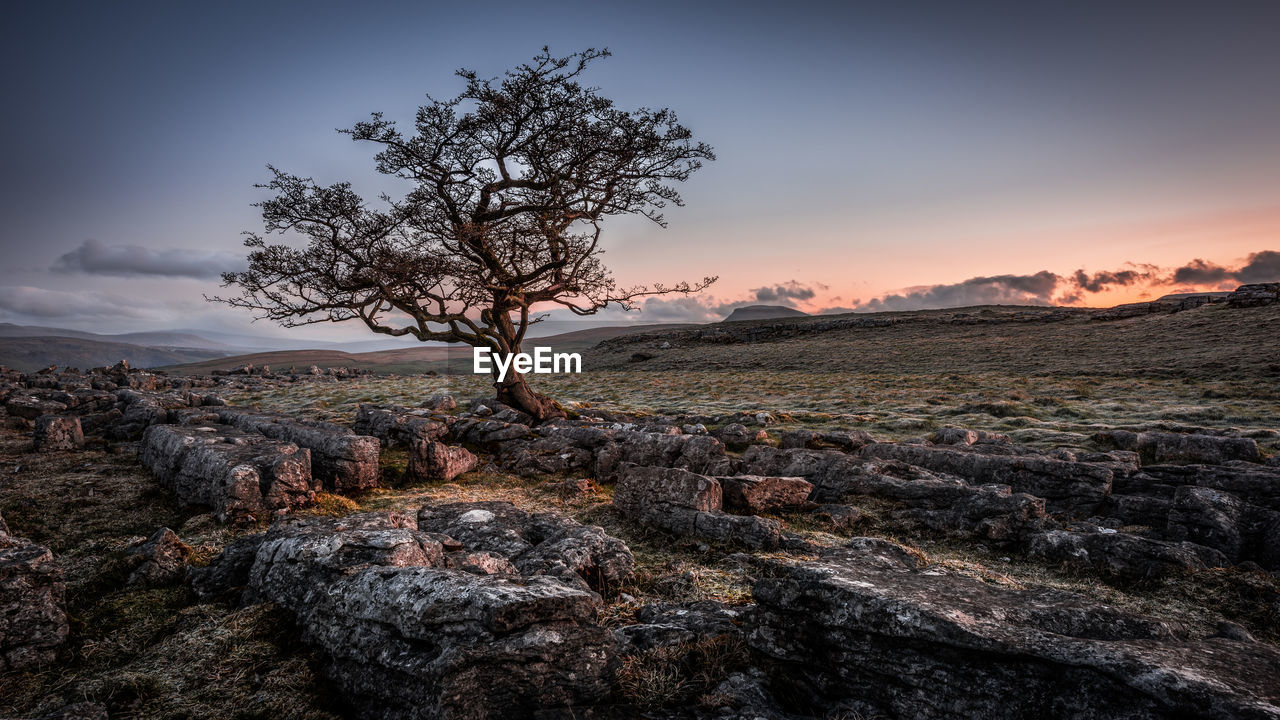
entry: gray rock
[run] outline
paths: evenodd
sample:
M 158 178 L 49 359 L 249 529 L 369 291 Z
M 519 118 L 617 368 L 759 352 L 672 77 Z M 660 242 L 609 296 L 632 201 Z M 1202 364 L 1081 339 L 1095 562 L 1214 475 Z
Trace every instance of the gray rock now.
M 478 462 L 477 457 L 465 448 L 447 445 L 439 441 L 414 439 L 410 448 L 407 472 L 412 480 L 428 482 L 447 482 L 466 472 L 473 470 Z
M 1185 434 L 1152 431 L 1139 433 L 1121 430 L 1114 430 L 1096 434 L 1093 439 L 1100 444 L 1138 453 L 1146 463 L 1189 463 L 1222 464 L 1235 460 L 1251 462 L 1262 462 L 1256 440 L 1249 438 L 1231 437 L 1193 433 Z
M 1246 284 L 1239 287 L 1228 296 L 1227 300 L 1229 307 L 1241 308 L 1260 307 L 1280 302 L 1280 283 L 1273 282 L 1267 283 Z
M 779 575 L 758 580 L 753 590 L 758 606 L 748 630 L 748 642 L 756 651 L 777 660 L 793 697 L 807 698 L 817 712 L 844 703 L 861 703 L 867 715 L 920 718 L 982 717 L 987 718 L 1273 718 L 1280 715 L 1280 652 L 1271 646 L 1216 639 L 1198 640 L 1184 636 L 1176 626 L 1120 611 L 1053 589 L 1010 590 L 952 574 L 871 547 L 832 550 L 817 562 L 779 568 Z
M 224 408 L 217 411 L 219 422 L 250 432 L 255 432 L 276 440 L 292 443 L 310 451 L 312 472 L 329 491 L 343 493 L 378 487 L 380 479 L 379 456 L 381 444 L 376 437 L 357 435 L 351 430 L 334 424 L 299 420 L 283 416 L 252 413 L 233 408 Z
M 185 575 L 185 563 L 191 549 L 170 529 L 165 527 L 160 529 L 144 542 L 128 549 L 126 555 L 136 566 L 131 572 L 127 581 L 128 585 L 161 586 L 179 582 Z
M 423 411 L 397 407 L 384 408 L 366 404 L 359 404 L 353 428 L 357 434 L 379 438 L 384 446 L 408 446 L 415 440 L 440 440 L 449 433 L 449 424 L 447 420 L 432 415 Z
M 1031 535 L 1025 548 L 1029 556 L 1124 578 L 1155 578 L 1188 571 L 1231 566 L 1230 560 L 1219 551 L 1189 542 L 1175 542 L 1158 540 L 1127 533 L 1094 529 L 1077 531 L 1053 530 Z
M 24 538 L 14 537 L 6 532 L 0 535 L 0 673 L 49 663 L 55 659 L 59 649 L 66 641 L 69 631 L 68 619 L 65 612 L 65 583 L 51 551 Z
M 313 503 L 322 485 L 311 477 L 309 451 L 293 444 L 245 433 L 229 426 L 202 427 L 155 425 L 145 430 L 139 452 L 139 459 L 163 485 L 175 491 L 181 504 L 207 506 L 224 522 L 252 522 Z
M 781 524 L 776 520 L 751 516 L 727 515 L 721 511 L 723 494 L 719 482 L 712 478 L 676 468 L 656 468 L 624 464 L 614 493 L 613 504 L 621 513 L 637 522 L 681 535 L 692 535 L 758 549 L 777 548 L 781 541 Z
M 75 450 L 84 447 L 84 436 L 79 418 L 50 415 L 42 415 L 36 419 L 34 429 L 34 449 L 42 452 Z
M 724 506 L 737 511 L 752 513 L 770 512 L 799 505 L 807 500 L 814 486 L 803 478 L 750 475 L 740 475 L 716 478 L 723 489 Z

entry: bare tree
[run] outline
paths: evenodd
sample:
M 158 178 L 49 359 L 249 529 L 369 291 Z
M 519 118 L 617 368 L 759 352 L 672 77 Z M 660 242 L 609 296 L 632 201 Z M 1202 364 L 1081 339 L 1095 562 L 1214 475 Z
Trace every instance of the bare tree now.
M 287 327 L 359 319 L 375 333 L 484 347 L 501 354 L 518 353 L 539 309 L 560 306 L 578 315 L 591 315 L 612 303 L 630 310 L 642 296 L 697 292 L 716 280 L 620 288 L 599 258 L 602 221 L 610 215 L 639 214 L 664 227 L 663 207 L 683 204 L 672 184 L 683 181 L 714 155 L 711 146 L 697 141 L 669 109 L 624 111 L 578 79 L 591 62 L 610 53 L 595 49 L 556 58 L 545 47 L 537 57 L 495 79 L 481 79 L 473 70 L 459 70 L 467 85 L 460 95 L 446 101 L 428 96 L 409 135 L 378 113 L 342 133 L 377 146 L 376 170 L 413 182 L 413 188 L 399 201 L 386 196 L 375 210 L 346 183 L 324 186 L 270 167 L 273 198 L 260 204 L 267 234 L 296 232 L 309 240 L 306 249 L 267 243 L 262 234 L 248 233 L 249 269 L 223 275 L 223 286 L 238 288 L 239 295 L 212 300 L 252 310 Z M 556 403 L 532 390 L 523 375 L 510 371 L 501 382 L 494 378 L 498 399 L 543 420 L 564 414 Z

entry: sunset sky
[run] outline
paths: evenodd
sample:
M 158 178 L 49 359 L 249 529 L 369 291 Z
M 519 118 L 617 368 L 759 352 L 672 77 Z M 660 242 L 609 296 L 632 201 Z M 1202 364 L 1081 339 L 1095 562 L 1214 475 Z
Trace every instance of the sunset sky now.
M 178 328 L 281 333 L 201 297 L 217 290 L 217 271 L 240 267 L 242 231 L 262 228 L 255 208 L 268 164 L 327 183 L 348 179 L 370 196 L 406 188 L 372 172 L 371 151 L 334 132 L 378 111 L 407 122 L 427 91 L 442 98 L 460 91 L 459 66 L 493 77 L 549 45 L 554 54 L 605 46 L 614 52 L 586 77 L 622 107 L 669 106 L 719 157 L 681 188 L 688 207 L 668 211 L 668 229 L 627 218 L 606 226 L 606 261 L 622 284 L 722 277 L 700 296 L 652 301 L 634 321 L 716 320 L 740 304 L 790 304 L 810 312 L 944 307 L 994 302 L 1112 305 L 1184 290 L 1218 289 L 1280 277 L 1280 2 L 1035 3 L 1015 2 L 579 3 L 109 3 L 25 2 L 9 4 L 2 29 L 4 166 L 0 199 L 0 321 L 110 332 Z M 317 339 L 357 339 L 366 331 L 355 327 L 307 329 Z

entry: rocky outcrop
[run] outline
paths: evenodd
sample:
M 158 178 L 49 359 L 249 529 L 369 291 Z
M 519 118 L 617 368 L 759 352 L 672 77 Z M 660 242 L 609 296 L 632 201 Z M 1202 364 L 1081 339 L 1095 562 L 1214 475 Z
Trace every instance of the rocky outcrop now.
M 776 520 L 749 515 L 731 515 L 721 512 L 723 504 L 723 490 L 717 479 L 677 468 L 646 467 L 627 463 L 622 467 L 612 503 L 621 513 L 640 523 L 681 535 L 699 536 L 718 541 L 762 549 L 776 548 L 782 540 L 781 524 Z
M 1025 453 L 1011 447 L 1006 449 L 999 445 L 945 446 L 905 444 L 875 443 L 861 449 L 861 457 L 896 460 L 933 471 L 959 477 L 974 485 L 997 484 L 1009 486 L 1014 493 L 1025 493 L 1044 499 L 1047 510 L 1052 513 L 1088 514 L 1095 510 L 1111 492 L 1114 470 L 1106 464 L 1059 459 L 1036 453 Z
M 191 550 L 171 529 L 165 527 L 158 530 L 146 540 L 126 549 L 126 561 L 133 566 L 127 581 L 128 585 L 153 586 L 162 586 L 180 581 L 185 575 L 186 560 Z
M 1280 282 L 1273 282 L 1269 283 L 1262 283 L 1242 285 L 1230 294 L 1227 299 L 1228 306 L 1239 308 L 1260 307 L 1280 302 Z
M 776 577 L 758 579 L 753 590 L 758 607 L 747 632 L 753 649 L 776 660 L 789 696 L 807 700 L 816 715 L 836 705 L 863 714 L 902 718 L 1083 718 L 1274 718 L 1280 716 L 1280 654 L 1272 645 L 1222 638 L 1195 638 L 1171 623 L 1125 613 L 1066 592 L 1048 589 L 1016 590 L 991 585 L 931 567 L 921 568 L 913 555 L 887 541 L 859 539 L 812 562 L 778 568 Z
M 610 633 L 593 622 L 601 600 L 594 592 L 548 573 L 525 575 L 479 573 L 447 568 L 445 548 L 462 546 L 466 541 L 419 529 L 416 518 L 398 513 L 377 513 L 338 519 L 313 518 L 280 522 L 264 535 L 236 542 L 253 550 L 253 561 L 243 580 L 245 602 L 272 601 L 294 613 L 304 641 L 321 654 L 325 673 L 359 717 L 383 720 L 442 718 L 531 718 L 596 704 L 608 695 L 615 641 Z M 427 524 L 461 529 L 482 511 L 499 518 L 498 509 L 448 507 L 423 510 Z M 205 580 L 217 573 L 231 583 L 239 581 L 234 572 L 219 572 L 211 566 Z M 519 522 L 556 525 L 555 521 L 527 516 Z M 227 559 L 240 568 L 246 552 L 236 551 Z
M 48 548 L 9 534 L 4 522 L 0 519 L 0 673 L 36 666 L 53 661 L 68 637 L 69 626 L 65 608 L 65 587 L 61 572 Z
M 75 450 L 84 446 L 84 436 L 79 418 L 50 415 L 42 415 L 36 419 L 33 439 L 34 449 L 42 452 Z
M 1261 458 L 1257 442 L 1249 438 L 1210 435 L 1195 433 L 1184 434 L 1152 431 L 1138 433 L 1124 430 L 1112 430 L 1096 434 L 1093 439 L 1100 444 L 1138 453 L 1144 463 L 1188 463 L 1221 464 L 1237 460 L 1258 463 Z
M 291 443 L 310 451 L 312 474 L 323 483 L 328 491 L 343 493 L 377 487 L 380 479 L 379 460 L 380 443 L 376 437 L 357 435 L 350 429 L 329 423 L 298 420 L 282 416 L 252 413 L 233 408 L 221 408 L 217 413 L 220 422 L 250 432 L 255 432 L 273 439 Z
M 450 482 L 458 476 L 475 468 L 479 459 L 466 448 L 447 445 L 441 442 L 415 438 L 410 446 L 407 473 L 411 480 L 429 482 Z
M 441 439 L 448 434 L 452 418 L 448 416 L 442 416 L 425 409 L 413 409 L 397 407 L 385 408 L 367 404 L 359 404 L 353 427 L 357 433 L 378 438 L 384 446 L 410 446 L 414 440 L 428 441 Z M 441 396 L 451 401 L 451 396 Z
M 311 476 L 309 451 L 291 443 L 278 441 L 223 425 L 205 426 L 154 425 L 144 432 L 138 457 L 163 485 L 173 490 L 182 504 L 207 506 L 224 522 L 253 522 L 311 504 L 322 485 Z
M 806 502 L 814 486 L 803 478 L 750 475 L 741 475 L 717 478 L 723 490 L 724 506 L 735 511 L 751 513 L 771 512 L 787 508 L 793 508 Z

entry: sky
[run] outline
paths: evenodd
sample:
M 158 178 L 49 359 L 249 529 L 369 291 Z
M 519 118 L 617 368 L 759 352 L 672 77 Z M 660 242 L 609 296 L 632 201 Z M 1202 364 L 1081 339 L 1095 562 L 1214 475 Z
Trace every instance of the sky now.
M 347 179 L 368 196 L 408 189 L 372 171 L 372 151 L 336 133 L 376 111 L 406 122 L 427 93 L 447 97 L 461 90 L 460 66 L 494 77 L 549 46 L 555 54 L 606 46 L 614 55 L 593 65 L 586 79 L 622 107 L 669 107 L 719 156 L 680 188 L 687 206 L 669 211 L 665 230 L 640 219 L 615 218 L 604 227 L 605 261 L 622 285 L 721 277 L 698 296 L 655 298 L 624 319 L 636 322 L 713 321 L 742 304 L 787 304 L 812 313 L 964 306 L 991 302 L 1107 306 L 1182 291 L 1227 289 L 1280 276 L 1280 2 L 1090 2 L 1062 3 L 917 1 L 820 3 L 593 2 L 448 3 L 404 2 L 325 3 L 21 2 L 7 6 L 0 45 L 3 61 L 0 321 L 115 332 L 177 328 L 282 334 L 247 314 L 202 300 L 218 290 L 218 273 L 243 265 L 242 231 L 262 229 L 256 208 L 268 163 L 326 184 Z M 367 331 L 354 325 L 288 331 L 316 339 L 361 339 Z

